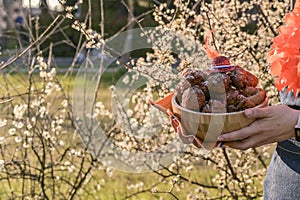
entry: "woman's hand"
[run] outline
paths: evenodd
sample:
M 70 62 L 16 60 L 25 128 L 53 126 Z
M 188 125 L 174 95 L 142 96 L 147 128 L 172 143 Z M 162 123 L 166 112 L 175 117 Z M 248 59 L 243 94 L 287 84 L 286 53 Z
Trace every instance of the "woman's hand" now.
M 294 128 L 296 124 L 298 119 L 299 111 L 290 108 L 286 105 L 281 105 L 277 106 L 270 106 L 263 108 L 254 108 L 245 110 L 245 115 L 249 118 L 253 118 L 256 120 L 248 126 L 239 130 L 232 132 L 223 134 L 218 137 L 218 142 L 224 142 L 224 145 L 234 148 L 238 149 L 245 150 L 252 147 L 257 147 L 263 145 L 281 141 L 290 138 L 294 136 Z

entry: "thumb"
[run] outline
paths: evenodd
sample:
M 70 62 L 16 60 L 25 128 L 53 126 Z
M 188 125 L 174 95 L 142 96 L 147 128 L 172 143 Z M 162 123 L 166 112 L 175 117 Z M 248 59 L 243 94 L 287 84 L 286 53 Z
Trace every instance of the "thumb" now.
M 249 108 L 251 109 L 246 109 L 245 112 L 246 117 L 251 118 L 260 118 L 267 117 L 268 114 L 267 109 L 263 108 Z

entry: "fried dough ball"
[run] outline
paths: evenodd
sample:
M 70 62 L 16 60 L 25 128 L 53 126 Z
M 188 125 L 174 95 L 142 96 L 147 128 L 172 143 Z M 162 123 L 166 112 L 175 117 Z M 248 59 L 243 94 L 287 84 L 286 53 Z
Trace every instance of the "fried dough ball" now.
M 182 97 L 182 107 L 183 107 L 190 110 L 199 111 L 202 109 L 205 104 L 205 95 L 201 89 L 198 85 L 196 85 L 194 86 L 189 88 L 183 92 Z
M 176 87 L 177 97 L 180 103 L 182 100 L 182 96 L 185 91 L 191 87 L 195 86 L 196 85 L 201 86 L 202 89 L 202 84 L 205 91 L 205 85 L 203 85 L 206 74 L 200 70 L 194 69 L 188 68 L 190 69 L 185 69 L 183 72 L 183 77 Z
M 230 112 L 228 113 L 233 112 L 238 112 L 239 110 L 239 108 L 235 105 L 227 105 L 227 112 Z
M 241 92 L 243 93 L 245 98 L 241 100 L 239 104 L 238 103 L 238 108 L 241 110 L 243 110 L 247 108 L 255 107 L 255 106 L 260 104 L 266 97 L 266 93 L 263 89 L 259 88 L 247 87 Z
M 204 80 L 206 78 L 206 74 L 202 71 L 196 69 L 192 69 L 190 68 L 185 70 L 184 69 L 183 75 L 184 79 L 190 83 L 192 87 L 193 86 L 196 85 L 200 85 Z
M 201 83 L 201 86 L 200 86 L 205 95 L 206 100 L 207 102 L 210 98 L 210 93 L 208 89 L 207 82 L 208 81 L 205 81 Z
M 202 112 L 207 113 L 226 113 L 226 103 L 221 101 L 211 99 L 207 104 L 205 104 L 204 108 L 203 106 Z
M 246 87 L 256 87 L 258 83 L 258 78 L 249 72 L 238 66 L 235 66 L 235 70 L 230 73 L 230 77 L 232 81 L 233 86 L 234 86 L 238 89 L 242 89 Z
M 238 103 L 238 99 L 239 91 L 232 88 L 226 93 L 226 98 L 228 106 L 229 105 L 236 105 Z
M 176 89 L 177 97 L 180 104 L 182 100 L 182 96 L 184 92 L 185 91 L 191 87 L 191 84 L 184 78 L 177 84 Z
M 227 74 L 223 73 L 211 73 L 208 77 L 207 81 L 207 85 L 210 92 L 213 93 L 223 93 L 228 90 L 229 86 L 231 81 L 229 76 Z

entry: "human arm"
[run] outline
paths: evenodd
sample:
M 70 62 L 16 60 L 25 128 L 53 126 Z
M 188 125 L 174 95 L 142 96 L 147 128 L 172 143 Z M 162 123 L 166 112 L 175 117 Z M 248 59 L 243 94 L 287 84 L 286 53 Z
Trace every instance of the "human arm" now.
M 218 142 L 223 142 L 227 146 L 237 149 L 245 150 L 252 147 L 256 147 L 268 144 L 285 140 L 294 136 L 294 128 L 297 122 L 300 111 L 289 108 L 287 105 L 279 105 L 277 106 L 270 106 L 263 108 L 253 108 L 245 110 L 245 115 L 249 118 L 255 119 L 255 121 L 248 126 L 239 130 L 232 132 L 223 134 L 218 137 Z

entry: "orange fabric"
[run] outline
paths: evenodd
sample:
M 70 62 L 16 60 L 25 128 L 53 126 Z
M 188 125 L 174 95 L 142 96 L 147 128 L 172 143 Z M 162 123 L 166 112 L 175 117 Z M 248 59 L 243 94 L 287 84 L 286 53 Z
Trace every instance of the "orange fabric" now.
M 295 2 L 295 10 L 299 10 L 297 11 L 300 12 L 300 1 L 298 0 Z
M 181 141 L 186 144 L 191 144 L 192 142 L 195 146 L 200 148 L 202 143 L 202 142 L 200 139 L 193 135 L 186 135 L 186 134 L 178 117 L 174 115 L 172 108 L 172 98 L 174 94 L 175 93 L 170 93 L 170 94 L 163 98 L 155 102 L 154 102 L 151 100 L 149 100 L 149 103 L 153 106 L 155 107 L 169 116 L 170 120 L 170 122 L 175 131 L 178 135 Z
M 295 4 L 294 10 L 286 15 L 284 20 L 285 24 L 278 29 L 279 35 L 272 39 L 272 43 L 271 50 L 267 56 L 267 60 L 271 66 L 270 70 L 272 75 L 277 77 L 275 83 L 275 85 L 279 91 L 288 86 L 288 91 L 293 91 L 295 96 L 300 89 L 300 0 L 297 0 Z
M 172 107 L 172 98 L 174 94 L 175 93 L 171 93 L 165 97 L 164 98 L 159 100 L 155 102 L 155 105 L 157 105 L 161 106 L 162 109 L 165 110 L 166 113 L 168 109 L 169 110 L 173 112 Z
M 206 52 L 211 59 L 213 59 L 218 56 L 220 56 L 220 53 L 211 49 L 210 44 L 210 38 L 212 34 L 212 30 L 210 33 L 211 34 L 206 35 L 205 40 L 205 48 Z

